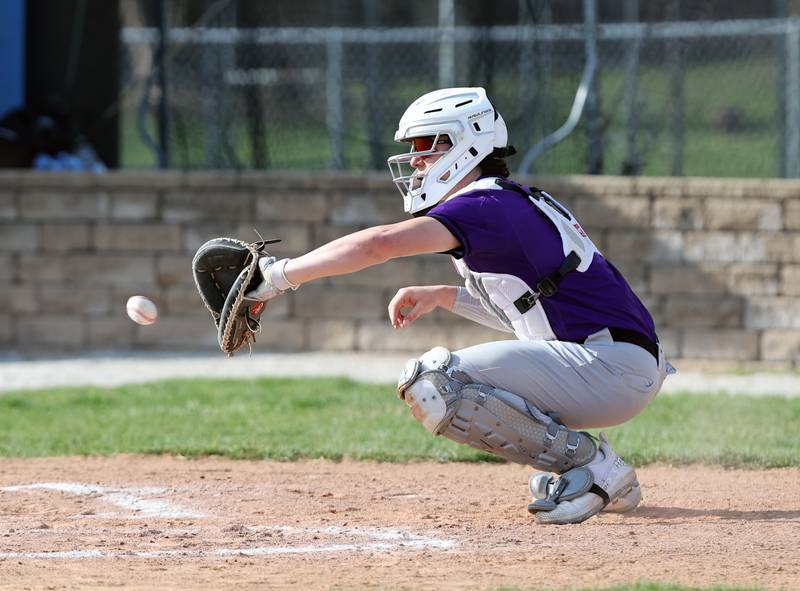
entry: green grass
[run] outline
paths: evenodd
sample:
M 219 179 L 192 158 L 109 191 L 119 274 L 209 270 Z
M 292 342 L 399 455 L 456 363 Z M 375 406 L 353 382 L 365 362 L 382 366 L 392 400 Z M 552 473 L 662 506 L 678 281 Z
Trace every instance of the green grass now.
M 112 388 L 70 388 L 0 394 L 0 455 L 18 457 L 128 453 L 166 453 L 193 456 L 215 454 L 236 458 L 268 458 L 286 460 L 301 458 L 348 458 L 403 462 L 413 460 L 458 461 L 493 461 L 493 457 L 440 437 L 434 438 L 416 422 L 390 386 L 362 384 L 343 379 L 264 379 L 256 380 L 177 380 Z M 637 419 L 608 431 L 616 450 L 636 465 L 655 462 L 719 464 L 730 467 L 800 466 L 800 399 L 735 397 L 723 395 L 671 395 L 657 398 Z

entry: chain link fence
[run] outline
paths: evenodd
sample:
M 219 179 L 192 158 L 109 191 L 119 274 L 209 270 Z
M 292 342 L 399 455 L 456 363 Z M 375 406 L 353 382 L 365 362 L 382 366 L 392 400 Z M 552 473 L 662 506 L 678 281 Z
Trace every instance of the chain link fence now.
M 511 167 L 544 174 L 584 173 L 730 177 L 800 177 L 800 18 L 788 17 L 745 20 L 640 22 L 634 0 L 620 23 L 596 23 L 594 0 L 583 0 L 584 23 L 559 24 L 547 19 L 547 2 L 539 2 L 537 12 L 520 8 L 518 24 L 483 27 L 456 25 L 457 1 L 439 0 L 438 25 L 418 27 L 248 27 L 237 14 L 235 2 L 217 1 L 192 22 L 176 22 L 173 13 L 146 20 L 131 1 L 123 12 L 121 141 L 123 167 L 135 168 L 169 167 L 195 169 L 383 169 L 388 156 L 402 149 L 391 140 L 398 119 L 413 98 L 442 86 L 483 85 L 509 125 L 511 141 L 520 153 L 511 160 Z M 562 137 L 554 143 L 552 133 L 560 129 Z

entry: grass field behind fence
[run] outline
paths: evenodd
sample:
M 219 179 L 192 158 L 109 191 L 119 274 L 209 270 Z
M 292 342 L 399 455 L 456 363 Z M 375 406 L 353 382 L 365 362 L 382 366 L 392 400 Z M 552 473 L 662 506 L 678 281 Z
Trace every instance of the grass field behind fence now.
M 20 457 L 128 453 L 180 454 L 190 456 L 217 454 L 233 458 L 265 458 L 283 460 L 302 458 L 348 458 L 399 462 L 417 460 L 454 461 L 494 461 L 493 457 L 440 437 L 433 437 L 411 417 L 406 406 L 395 396 L 393 386 L 356 383 L 345 379 L 288 379 L 220 380 L 197 379 L 168 381 L 111 388 L 69 388 L 0 394 L 0 455 Z M 617 451 L 636 466 L 653 462 L 721 464 L 730 467 L 775 467 L 800 465 L 800 398 L 756 397 L 717 395 L 672 395 L 658 397 L 643 413 L 625 425 L 607 430 Z

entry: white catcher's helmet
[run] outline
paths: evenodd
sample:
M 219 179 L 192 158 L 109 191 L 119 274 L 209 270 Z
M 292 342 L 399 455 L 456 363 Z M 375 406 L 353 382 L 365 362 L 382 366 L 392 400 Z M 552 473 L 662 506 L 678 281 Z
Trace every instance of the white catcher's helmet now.
M 489 101 L 484 87 L 442 89 L 423 95 L 411 104 L 401 118 L 394 139 L 398 142 L 410 142 L 414 138 L 427 137 L 433 139 L 430 149 L 416 151 L 412 142 L 411 152 L 392 156 L 387 161 L 395 183 L 404 198 L 404 209 L 407 213 L 414 214 L 434 206 L 460 181 L 496 148 L 506 148 L 508 141 L 507 128 L 502 118 Z M 452 145 L 429 169 L 422 173 L 411 167 L 410 160 L 415 157 L 436 154 L 436 143 L 445 135 Z

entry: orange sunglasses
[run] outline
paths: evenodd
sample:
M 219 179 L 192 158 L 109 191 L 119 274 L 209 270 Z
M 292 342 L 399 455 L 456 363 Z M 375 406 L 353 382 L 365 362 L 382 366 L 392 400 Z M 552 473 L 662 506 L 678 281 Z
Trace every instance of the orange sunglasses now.
M 438 141 L 436 141 L 436 145 L 452 145 L 452 143 L 447 136 L 424 136 L 426 137 L 420 137 L 412 138 L 411 140 L 413 147 L 413 151 L 418 152 L 429 151 L 434 148 L 434 141 L 439 137 Z

